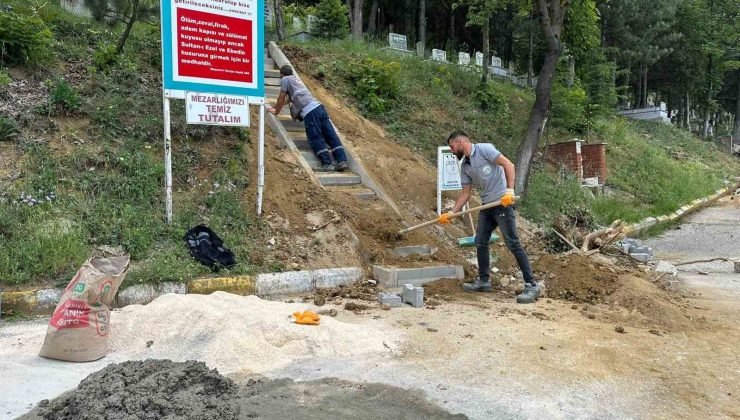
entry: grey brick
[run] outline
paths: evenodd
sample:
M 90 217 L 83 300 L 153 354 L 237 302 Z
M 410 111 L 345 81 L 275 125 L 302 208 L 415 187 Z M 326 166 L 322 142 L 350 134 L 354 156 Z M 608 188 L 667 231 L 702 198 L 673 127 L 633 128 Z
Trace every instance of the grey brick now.
M 392 307 L 397 307 L 404 306 L 400 296 L 390 293 L 384 293 L 380 292 L 382 293 L 378 293 L 378 301 L 381 305 L 386 304 Z
M 416 287 L 411 284 L 404 284 L 402 292 L 402 301 L 413 306 L 418 308 L 424 306 L 424 289 L 421 287 Z

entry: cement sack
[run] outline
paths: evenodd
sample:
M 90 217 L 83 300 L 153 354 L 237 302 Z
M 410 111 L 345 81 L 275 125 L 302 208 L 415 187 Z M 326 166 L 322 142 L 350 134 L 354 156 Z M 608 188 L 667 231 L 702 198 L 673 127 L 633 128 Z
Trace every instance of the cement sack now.
M 110 307 L 119 288 L 124 279 L 129 267 L 129 255 L 112 257 L 93 257 L 86 261 L 65 289 L 50 320 L 46 336 L 39 355 L 48 358 L 77 362 L 93 361 L 104 357 L 108 350 L 108 340 L 110 321 Z

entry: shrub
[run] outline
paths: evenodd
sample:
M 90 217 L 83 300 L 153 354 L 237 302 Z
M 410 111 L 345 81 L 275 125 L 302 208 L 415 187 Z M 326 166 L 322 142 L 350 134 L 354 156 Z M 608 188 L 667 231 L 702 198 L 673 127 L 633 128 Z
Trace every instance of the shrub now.
M 12 8 L 0 9 L 0 59 L 11 64 L 39 64 L 47 60 L 50 55 L 49 50 L 52 40 L 51 32 L 42 20 L 37 16 L 14 12 Z
M 352 94 L 366 113 L 378 115 L 387 112 L 390 108 L 390 102 L 399 96 L 399 89 L 400 65 L 396 62 L 388 62 L 372 58 L 366 58 L 341 66 L 337 69 L 352 88 Z
M 498 117 L 505 117 L 509 116 L 509 109 L 507 96 L 495 89 L 494 85 L 488 83 L 480 84 L 474 93 L 474 97 L 483 111 L 491 112 Z
M 317 35 L 327 38 L 343 38 L 347 36 L 349 32 L 348 12 L 346 6 L 339 0 L 321 0 L 317 6 Z
M 583 132 L 586 126 L 586 116 L 587 96 L 585 90 L 581 87 L 579 83 L 575 83 L 570 88 L 560 83 L 555 83 L 552 92 L 552 124 L 556 127 L 562 128 L 575 133 L 579 133 Z
M 79 95 L 72 86 L 67 83 L 64 79 L 59 79 L 52 85 L 49 97 L 49 102 L 50 112 L 53 113 L 71 114 L 79 110 L 82 104 L 82 100 Z
M 16 122 L 11 118 L 7 116 L 0 115 L 0 141 L 4 141 L 11 140 L 19 134 L 19 130 Z

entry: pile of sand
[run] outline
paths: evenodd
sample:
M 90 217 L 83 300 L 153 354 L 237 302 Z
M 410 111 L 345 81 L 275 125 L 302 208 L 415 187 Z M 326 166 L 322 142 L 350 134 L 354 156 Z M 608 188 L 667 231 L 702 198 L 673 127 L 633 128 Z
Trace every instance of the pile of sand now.
M 301 358 L 324 357 L 346 357 L 367 354 L 389 355 L 398 347 L 399 337 L 386 331 L 339 321 L 330 317 L 322 317 L 320 326 L 304 326 L 289 322 L 290 313 L 307 309 L 307 305 L 266 301 L 254 296 L 239 296 L 222 292 L 217 292 L 210 295 L 165 295 L 145 306 L 135 305 L 125 307 L 112 314 L 111 357 L 118 360 L 154 358 L 178 361 L 196 360 L 205 362 L 210 368 L 216 368 L 223 374 L 238 372 L 265 372 L 285 366 Z

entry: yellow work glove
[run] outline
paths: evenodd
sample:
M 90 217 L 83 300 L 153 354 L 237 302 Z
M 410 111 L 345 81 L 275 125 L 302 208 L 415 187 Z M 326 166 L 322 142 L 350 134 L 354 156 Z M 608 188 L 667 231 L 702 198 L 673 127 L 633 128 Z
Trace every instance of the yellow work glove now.
M 453 214 L 452 212 L 446 212 L 448 213 L 444 213 L 439 216 L 438 221 L 439 224 L 450 224 L 451 222 L 451 220 L 450 219 Z
M 513 204 L 514 202 L 514 189 L 512 189 L 508 188 L 500 200 L 503 207 L 507 207 Z
M 303 313 L 297 312 L 293 313 L 294 318 L 296 324 L 307 325 L 320 325 L 320 316 L 310 311 L 304 311 Z

